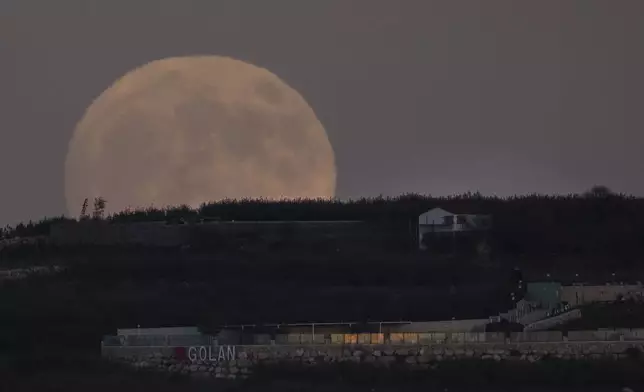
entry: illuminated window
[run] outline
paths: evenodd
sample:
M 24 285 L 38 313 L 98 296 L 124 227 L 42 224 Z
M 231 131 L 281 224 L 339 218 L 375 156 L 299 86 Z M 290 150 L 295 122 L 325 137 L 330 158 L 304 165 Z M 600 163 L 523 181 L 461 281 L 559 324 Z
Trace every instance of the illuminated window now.
M 331 343 L 334 344 L 343 344 L 345 339 L 344 334 L 332 334 L 331 337 Z
M 371 344 L 384 344 L 384 334 L 380 333 L 372 333 L 371 336 Z
M 403 333 L 391 333 L 390 336 L 390 343 L 393 344 L 402 344 L 404 341 L 404 337 Z
M 356 334 L 346 334 L 344 335 L 345 339 L 345 344 L 357 344 L 358 342 L 358 335 Z
M 418 334 L 416 333 L 404 333 L 403 339 L 404 337 L 404 343 L 409 344 L 417 344 L 418 342 Z

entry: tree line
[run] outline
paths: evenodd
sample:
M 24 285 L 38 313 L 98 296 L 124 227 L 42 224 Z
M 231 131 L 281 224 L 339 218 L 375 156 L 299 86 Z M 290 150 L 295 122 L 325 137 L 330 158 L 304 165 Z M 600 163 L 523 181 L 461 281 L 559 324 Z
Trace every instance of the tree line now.
M 175 221 L 179 220 L 194 222 L 203 220 L 242 221 L 270 221 L 355 220 L 371 222 L 412 225 L 416 224 L 418 215 L 434 207 L 439 207 L 455 213 L 490 214 L 493 222 L 489 237 L 493 251 L 505 254 L 543 256 L 555 254 L 569 254 L 583 256 L 614 256 L 618 258 L 626 258 L 644 253 L 644 198 L 614 194 L 604 187 L 596 187 L 587 193 L 556 196 L 544 195 L 517 196 L 504 198 L 485 196 L 475 193 L 446 197 L 434 197 L 415 194 L 409 194 L 398 197 L 376 197 L 344 201 L 333 199 L 309 199 L 278 201 L 259 199 L 227 200 L 203 204 L 198 208 L 183 206 L 164 208 L 151 208 L 120 212 L 103 218 L 102 213 L 95 213 L 84 219 L 104 219 L 111 222 Z M 72 219 L 64 217 L 56 217 L 5 228 L 0 234 L 4 237 L 46 235 L 52 224 Z M 106 201 L 103 201 L 94 207 L 104 210 Z

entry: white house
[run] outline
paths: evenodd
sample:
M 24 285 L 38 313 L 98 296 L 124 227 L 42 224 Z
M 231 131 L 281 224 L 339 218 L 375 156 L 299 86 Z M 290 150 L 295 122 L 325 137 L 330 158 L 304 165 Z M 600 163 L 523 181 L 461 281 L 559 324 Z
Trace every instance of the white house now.
M 459 213 L 455 213 L 436 207 L 420 215 L 418 221 L 418 240 L 420 248 L 423 249 L 423 236 L 429 233 L 454 233 L 467 231 L 484 230 L 490 227 L 491 217 L 487 215 Z

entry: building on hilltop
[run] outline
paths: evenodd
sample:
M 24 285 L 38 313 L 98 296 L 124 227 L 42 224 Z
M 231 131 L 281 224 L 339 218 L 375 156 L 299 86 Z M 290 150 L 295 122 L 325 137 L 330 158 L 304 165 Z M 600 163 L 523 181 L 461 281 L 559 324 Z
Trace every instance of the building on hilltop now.
M 454 240 L 457 235 L 476 233 L 489 230 L 491 227 L 491 216 L 487 215 L 466 213 L 461 211 L 457 212 L 451 212 L 438 207 L 430 210 L 420 215 L 418 219 L 418 243 L 420 249 L 428 249 L 430 243 L 433 238 L 445 238 L 445 234 L 449 234 Z

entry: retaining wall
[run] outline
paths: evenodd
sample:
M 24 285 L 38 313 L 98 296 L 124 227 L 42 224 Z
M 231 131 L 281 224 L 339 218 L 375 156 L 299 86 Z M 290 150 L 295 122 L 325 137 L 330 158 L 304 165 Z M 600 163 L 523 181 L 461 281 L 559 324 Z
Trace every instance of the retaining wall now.
M 507 361 L 511 360 L 534 362 L 550 357 L 565 359 L 620 359 L 630 357 L 634 349 L 641 353 L 644 349 L 644 341 L 639 342 L 537 342 L 488 343 L 420 345 L 264 345 L 242 346 L 143 347 L 103 347 L 102 354 L 107 358 L 128 363 L 138 368 L 145 368 L 191 375 L 198 377 L 231 378 L 244 378 L 252 374 L 254 367 L 263 364 L 277 364 L 283 361 L 308 365 L 348 362 L 358 363 L 386 368 L 394 364 L 400 364 L 415 369 L 427 369 L 437 362 L 461 359 L 473 359 L 497 361 Z

